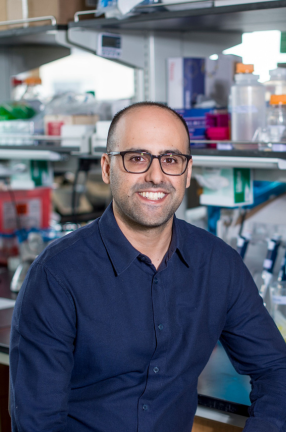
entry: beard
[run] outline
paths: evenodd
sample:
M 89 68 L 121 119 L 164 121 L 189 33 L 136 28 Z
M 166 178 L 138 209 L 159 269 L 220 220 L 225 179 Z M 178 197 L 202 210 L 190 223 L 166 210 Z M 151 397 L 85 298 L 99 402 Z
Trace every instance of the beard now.
M 134 184 L 128 192 L 124 191 L 124 181 L 118 170 L 111 169 L 110 176 L 110 187 L 114 202 L 123 219 L 130 225 L 137 226 L 137 228 L 156 228 L 164 226 L 174 215 L 181 203 L 184 195 L 180 196 L 172 185 L 168 183 L 155 184 L 151 182 L 139 183 Z M 136 200 L 136 193 L 146 191 L 146 189 L 154 191 L 159 190 L 168 193 L 167 202 L 163 202 L 161 206 L 155 205 L 146 201 L 138 204 L 138 197 Z

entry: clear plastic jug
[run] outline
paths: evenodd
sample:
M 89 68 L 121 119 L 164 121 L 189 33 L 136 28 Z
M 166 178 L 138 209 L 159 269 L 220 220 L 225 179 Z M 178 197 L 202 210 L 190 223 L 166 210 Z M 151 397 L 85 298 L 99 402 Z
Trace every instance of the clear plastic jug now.
M 231 139 L 234 141 L 250 141 L 252 140 L 257 129 L 265 127 L 266 119 L 265 86 L 258 82 L 259 76 L 252 74 L 253 70 L 253 65 L 246 65 L 239 63 L 237 66 L 237 73 L 235 76 L 235 83 L 231 88 L 230 100 L 231 120 Z

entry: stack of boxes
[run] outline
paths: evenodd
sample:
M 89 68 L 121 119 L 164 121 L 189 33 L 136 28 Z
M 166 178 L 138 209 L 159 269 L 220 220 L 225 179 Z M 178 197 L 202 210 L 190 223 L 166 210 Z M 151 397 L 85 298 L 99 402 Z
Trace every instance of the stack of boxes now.
M 41 0 L 0 0 L 0 21 L 20 20 L 23 19 L 47 16 L 54 16 L 56 19 L 58 24 L 65 24 L 72 20 L 73 22 L 75 12 L 88 9 L 94 9 L 94 6 L 91 6 L 89 0 L 51 0 L 47 1 Z M 30 24 L 31 25 L 43 25 L 43 22 Z
M 172 108 L 176 109 L 181 116 L 185 119 L 188 125 L 191 139 L 198 140 L 206 140 L 206 115 L 209 113 L 214 113 L 214 106 L 226 109 L 228 105 L 228 99 L 231 85 L 233 84 L 236 64 L 241 61 L 240 57 L 232 55 L 226 55 L 220 54 L 217 60 L 212 60 L 209 58 L 168 58 L 168 105 Z M 203 99 L 213 100 L 212 107 L 196 108 L 195 106 L 198 101 Z M 227 130 L 224 130 L 223 138 L 227 140 L 228 134 Z M 226 110 L 216 114 L 225 114 Z M 223 123 L 223 127 L 228 127 L 228 124 Z

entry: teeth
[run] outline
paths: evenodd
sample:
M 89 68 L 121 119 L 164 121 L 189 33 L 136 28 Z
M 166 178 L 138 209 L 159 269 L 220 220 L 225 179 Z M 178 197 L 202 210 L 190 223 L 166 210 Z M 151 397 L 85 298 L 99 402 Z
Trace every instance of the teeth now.
M 142 193 L 138 193 L 145 198 L 152 200 L 158 200 L 163 198 L 166 194 L 161 192 L 140 192 Z

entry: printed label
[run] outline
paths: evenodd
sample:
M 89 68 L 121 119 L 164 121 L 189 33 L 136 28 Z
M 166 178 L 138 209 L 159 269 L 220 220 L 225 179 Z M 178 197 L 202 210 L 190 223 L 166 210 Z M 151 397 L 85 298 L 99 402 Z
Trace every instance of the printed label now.
M 274 295 L 272 297 L 272 302 L 276 304 L 281 304 L 286 305 L 286 296 L 282 296 Z
M 250 106 L 244 105 L 246 106 L 241 106 L 231 107 L 231 112 L 233 113 L 240 114 L 257 113 L 258 111 L 257 107 L 255 106 Z

